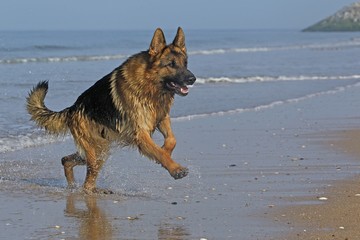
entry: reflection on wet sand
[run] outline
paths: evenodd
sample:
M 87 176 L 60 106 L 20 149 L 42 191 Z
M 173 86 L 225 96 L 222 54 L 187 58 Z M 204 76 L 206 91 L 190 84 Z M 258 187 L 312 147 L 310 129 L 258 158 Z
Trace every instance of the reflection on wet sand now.
M 96 196 L 92 196 L 90 195 L 82 197 L 86 205 L 86 209 L 82 209 L 75 206 L 77 196 L 74 194 L 70 194 L 67 198 L 65 213 L 66 216 L 77 218 L 79 221 L 79 239 L 94 240 L 99 240 L 112 239 L 113 233 L 112 225 L 103 211 L 99 208 L 97 204 L 97 200 Z
M 120 217 L 108 216 L 105 214 L 105 210 L 98 206 L 97 202 L 100 201 L 99 196 L 93 195 L 86 195 L 75 193 L 67 195 L 66 207 L 64 211 L 66 217 L 74 218 L 79 222 L 72 227 L 78 228 L 78 235 L 75 239 L 88 240 L 126 239 L 129 239 L 129 235 L 133 239 L 150 239 L 173 240 L 182 240 L 189 239 L 190 235 L 188 231 L 184 225 L 174 224 L 172 218 L 163 219 L 163 217 L 159 215 L 153 216 L 150 213 L 146 214 L 141 214 L 143 217 Z M 146 218 L 152 218 L 151 220 L 156 219 L 156 222 L 149 223 Z M 124 231 L 119 233 L 119 227 Z M 175 221 L 180 221 L 177 217 Z M 185 220 L 182 217 L 181 220 Z

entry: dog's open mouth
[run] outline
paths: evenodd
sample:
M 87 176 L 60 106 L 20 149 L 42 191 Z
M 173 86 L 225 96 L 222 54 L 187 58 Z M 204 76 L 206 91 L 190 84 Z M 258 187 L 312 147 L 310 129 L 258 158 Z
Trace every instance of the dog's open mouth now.
M 181 96 L 186 96 L 189 92 L 189 86 L 185 85 L 179 85 L 178 83 L 171 81 L 169 82 L 167 82 L 166 85 L 169 89 L 174 91 L 177 94 Z

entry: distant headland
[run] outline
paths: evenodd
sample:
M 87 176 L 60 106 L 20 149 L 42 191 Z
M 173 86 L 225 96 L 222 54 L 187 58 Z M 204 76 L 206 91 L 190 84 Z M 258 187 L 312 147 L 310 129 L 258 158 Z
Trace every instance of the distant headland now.
M 339 11 L 332 15 L 319 22 L 304 29 L 301 31 L 310 32 L 314 32 L 318 31 L 320 32 L 343 31 L 360 31 L 360 1 L 349 6 L 345 7 Z

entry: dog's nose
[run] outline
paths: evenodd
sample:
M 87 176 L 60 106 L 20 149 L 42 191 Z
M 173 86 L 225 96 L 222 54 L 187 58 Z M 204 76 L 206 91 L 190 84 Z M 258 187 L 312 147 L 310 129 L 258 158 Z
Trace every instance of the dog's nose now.
M 191 76 L 187 79 L 187 83 L 191 85 L 194 84 L 195 80 L 196 82 L 196 77 L 192 75 L 193 76 Z

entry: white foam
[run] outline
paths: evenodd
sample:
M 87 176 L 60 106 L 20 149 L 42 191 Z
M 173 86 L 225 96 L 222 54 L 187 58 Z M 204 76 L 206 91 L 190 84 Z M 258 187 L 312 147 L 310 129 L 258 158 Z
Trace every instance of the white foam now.
M 19 150 L 26 148 L 44 145 L 51 143 L 62 141 L 69 138 L 70 136 L 61 137 L 51 136 L 53 135 L 37 134 L 33 134 L 27 133 L 29 134 L 14 136 L 9 136 L 2 138 L 0 138 L 0 153 Z
M 314 76 L 300 75 L 298 76 L 260 76 L 238 77 L 233 78 L 227 77 L 217 77 L 201 78 L 197 78 L 196 83 L 204 84 L 209 83 L 244 83 L 263 82 L 267 82 L 290 81 L 305 81 L 328 80 L 353 80 L 360 79 L 360 75 L 354 75 L 326 76 Z
M 115 55 L 110 55 L 88 56 L 78 56 L 56 57 L 34 57 L 24 58 L 4 59 L 0 59 L 0 64 L 17 64 L 36 63 L 48 63 L 67 62 L 88 61 L 104 61 L 121 59 L 129 57 L 127 56 L 129 55 L 117 54 Z
M 259 52 L 282 51 L 288 51 L 305 49 L 314 50 L 337 50 L 343 48 L 347 48 L 360 47 L 360 39 L 354 38 L 354 39 L 330 43 L 308 44 L 303 44 L 283 46 L 269 46 L 247 47 L 221 48 L 211 49 L 207 49 L 188 51 L 188 55 L 215 55 L 233 53 L 254 53 Z M 83 56 L 65 56 L 43 57 L 13 58 L 15 59 L 0 59 L 0 64 L 22 64 L 29 63 L 52 62 L 63 62 L 86 61 L 105 61 L 112 60 L 121 59 L 129 57 L 129 55 L 121 54 L 116 54 L 112 55 L 105 55 Z
M 197 50 L 188 52 L 189 55 L 213 55 L 231 53 L 236 53 L 261 52 L 280 51 L 299 50 L 303 49 L 318 50 L 337 50 L 341 48 L 345 48 L 360 47 L 360 39 L 355 39 L 351 40 L 347 40 L 333 43 L 313 44 L 292 45 L 286 46 L 273 46 L 259 47 L 237 48 L 211 49 Z
M 306 95 L 301 97 L 288 99 L 281 101 L 275 101 L 268 104 L 261 105 L 250 108 L 240 108 L 231 110 L 215 112 L 212 113 L 198 114 L 191 115 L 172 118 L 172 121 L 187 121 L 195 119 L 204 118 L 215 116 L 219 116 L 249 112 L 254 112 L 261 111 L 273 108 L 280 105 L 295 103 L 302 101 L 303 101 L 324 95 L 335 94 L 339 93 L 351 88 L 356 87 L 360 87 L 360 83 L 354 83 L 356 84 L 351 84 L 346 86 L 338 87 L 335 88 L 331 90 L 314 93 Z
M 213 55 L 218 54 L 235 53 L 254 52 L 265 52 L 273 50 L 273 48 L 263 47 L 254 47 L 250 48 L 239 48 L 221 49 L 217 49 L 201 50 L 191 51 L 187 53 L 190 55 Z

